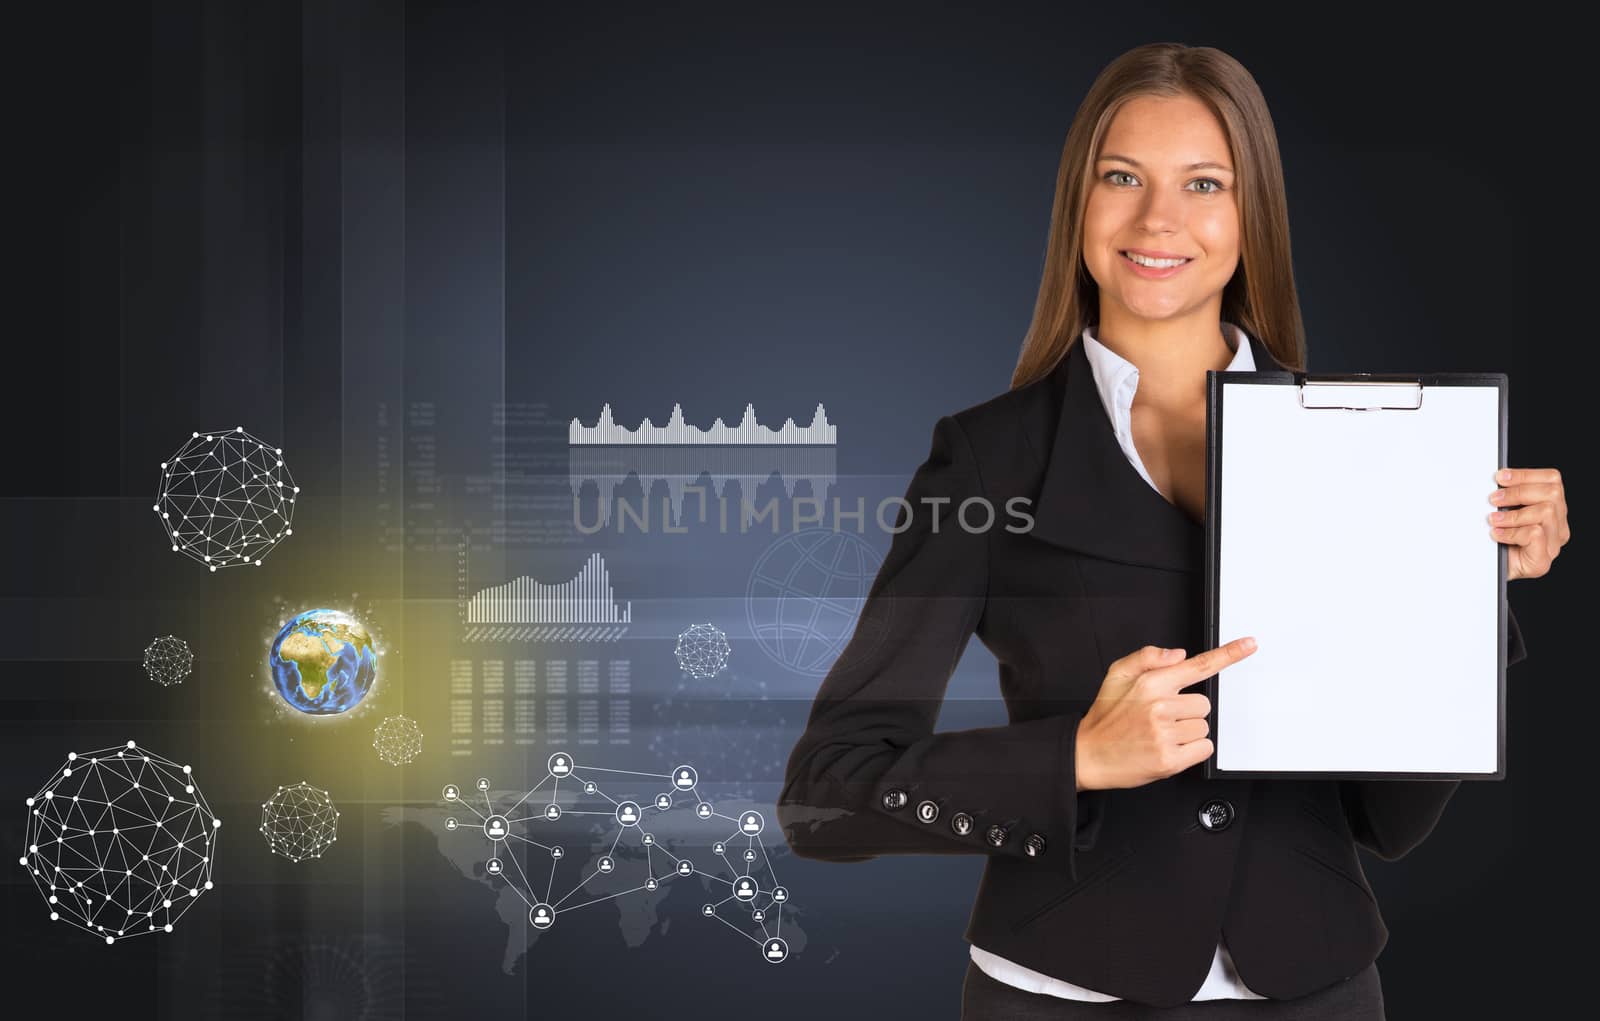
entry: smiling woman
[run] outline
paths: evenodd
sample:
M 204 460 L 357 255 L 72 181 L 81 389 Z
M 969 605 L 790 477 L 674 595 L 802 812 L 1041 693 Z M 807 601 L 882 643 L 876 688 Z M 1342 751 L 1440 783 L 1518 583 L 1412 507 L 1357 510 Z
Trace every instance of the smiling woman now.
M 1033 318 L 1011 383 L 1014 390 L 1046 375 L 1086 327 L 1099 323 L 1101 338 L 1149 337 L 1173 354 L 1188 353 L 1194 363 L 1215 361 L 1226 344 L 1216 325 L 1223 320 L 1262 340 L 1280 366 L 1301 371 L 1305 360 L 1304 330 L 1293 278 L 1286 197 L 1276 136 L 1264 97 L 1245 67 L 1214 48 L 1154 44 L 1130 50 L 1102 70 L 1080 105 L 1065 140 L 1058 169 L 1046 259 Z M 1187 341 L 1197 333 L 1215 335 L 1217 345 L 1198 354 Z M 1192 364 L 1178 373 L 1193 384 Z
M 1213 754 L 1208 695 L 1189 689 L 1257 650 L 1253 635 L 1204 648 L 1206 371 L 1303 372 L 1305 339 L 1293 280 L 1283 179 L 1271 120 L 1256 81 L 1234 59 L 1216 49 L 1156 43 L 1119 56 L 1096 79 L 1070 127 L 1060 165 L 1043 277 L 1010 391 L 937 420 L 928 456 L 910 482 L 907 507 L 933 502 L 944 510 L 904 520 L 873 582 L 860 619 L 885 623 L 856 635 L 830 670 L 790 760 L 777 814 L 798 856 L 846 863 L 894 853 L 983 853 L 986 864 L 966 933 L 970 946 L 961 1013 L 964 1021 L 1164 1018 L 1174 1021 L 1383 1021 L 1383 996 L 1376 963 L 1388 933 L 1357 848 L 1395 861 L 1428 837 L 1459 781 L 1206 778 L 1202 764 Z M 1521 508 L 1492 523 L 1526 551 L 1512 562 L 1511 577 L 1542 575 L 1568 535 L 1563 484 L 1554 469 L 1510 471 L 1497 503 Z M 936 733 L 944 691 L 973 634 L 996 658 L 1009 724 Z M 972 533 L 955 525 L 966 500 L 1031 500 L 1033 528 Z M 1507 610 L 1506 665 L 1526 657 L 1518 625 Z
M 1191 95 L 1147 96 L 1131 99 L 1113 119 L 1088 192 L 1083 245 L 1085 263 L 1099 288 L 1104 333 L 1116 335 L 1108 320 L 1163 319 L 1206 308 L 1232 278 L 1239 260 L 1239 226 L 1227 137 L 1208 107 Z M 1183 280 L 1168 286 L 1151 286 L 1144 281 L 1165 281 L 1181 275 Z M 1144 153 L 1144 160 L 1123 153 Z M 1175 156 L 1177 164 L 1162 165 Z

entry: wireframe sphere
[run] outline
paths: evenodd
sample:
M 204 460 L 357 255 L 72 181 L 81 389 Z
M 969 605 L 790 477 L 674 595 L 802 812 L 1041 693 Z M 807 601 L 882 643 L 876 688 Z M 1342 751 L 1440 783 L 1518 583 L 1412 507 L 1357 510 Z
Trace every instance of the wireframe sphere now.
M 397 766 L 410 764 L 421 752 L 423 734 L 416 722 L 403 714 L 386 718 L 375 730 L 373 743 L 379 758 L 386 763 Z
M 709 623 L 692 625 L 679 635 L 675 649 L 675 655 L 680 669 L 697 679 L 708 679 L 715 676 L 726 668 L 731 654 L 731 646 L 724 631 Z
M 245 432 L 242 426 L 230 430 L 196 433 L 161 465 L 161 475 L 154 507 L 167 533 L 172 549 L 205 565 L 213 572 L 220 568 L 250 564 L 260 566 L 263 557 L 292 532 L 293 509 L 299 489 L 282 458 L 282 451 Z
M 145 650 L 143 661 L 144 670 L 151 679 L 164 686 L 180 683 L 192 672 L 193 654 L 186 642 L 171 635 L 155 638 Z
M 337 839 L 337 821 L 340 814 L 333 804 L 328 792 L 303 781 L 290 786 L 281 786 L 263 805 L 261 830 L 272 852 L 297 863 L 309 858 L 320 858 L 327 847 Z
M 176 921 L 212 884 L 216 831 L 222 823 L 210 811 L 188 765 L 180 765 L 141 748 L 131 739 L 125 746 L 72 754 L 36 795 L 25 800 L 29 810 L 25 849 L 21 860 L 49 907 L 51 921 L 62 920 L 113 943 L 122 938 L 156 932 L 172 932 Z

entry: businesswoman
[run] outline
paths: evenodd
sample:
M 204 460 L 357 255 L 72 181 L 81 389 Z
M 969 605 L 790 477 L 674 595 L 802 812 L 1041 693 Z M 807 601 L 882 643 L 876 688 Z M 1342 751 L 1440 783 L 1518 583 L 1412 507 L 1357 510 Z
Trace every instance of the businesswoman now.
M 1205 371 L 1303 370 L 1303 345 L 1277 143 L 1264 99 L 1248 71 L 1219 50 L 1157 43 L 1126 52 L 1099 75 L 1069 129 L 1060 166 L 1044 271 L 1035 311 L 1008 393 L 939 419 L 850 643 L 825 680 L 790 762 L 777 814 L 797 855 L 834 862 L 910 853 L 981 853 L 987 860 L 966 934 L 972 949 L 963 992 L 963 1018 L 1373 1019 L 1384 1016 L 1376 964 L 1388 933 L 1358 859 L 1358 845 L 1391 862 L 1413 850 L 1433 828 L 1458 782 L 1204 779 L 1203 761 L 1212 753 L 1206 696 L 1186 689 L 1254 652 L 1249 635 L 1202 652 Z M 1554 469 L 1515 469 L 1485 480 L 1485 529 L 1508 548 L 1509 578 L 1542 576 L 1569 536 L 1562 479 Z M 934 733 L 946 683 L 973 633 L 996 657 L 1010 724 Z M 1508 614 L 1507 663 L 1526 657 L 1517 621 Z

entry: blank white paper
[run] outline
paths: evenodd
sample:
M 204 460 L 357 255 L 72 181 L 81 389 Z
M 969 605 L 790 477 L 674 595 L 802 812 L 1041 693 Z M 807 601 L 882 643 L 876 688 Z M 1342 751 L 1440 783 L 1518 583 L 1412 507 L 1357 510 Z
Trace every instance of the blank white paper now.
M 1420 410 L 1303 409 L 1293 385 L 1226 383 L 1223 400 L 1218 592 L 1220 642 L 1253 634 L 1259 649 L 1245 660 L 1219 673 L 1216 711 L 1217 764 L 1224 771 L 1493 773 L 1497 767 L 1499 686 L 1498 549 L 1487 520 L 1499 457 L 1499 391 L 1493 386 L 1426 387 Z

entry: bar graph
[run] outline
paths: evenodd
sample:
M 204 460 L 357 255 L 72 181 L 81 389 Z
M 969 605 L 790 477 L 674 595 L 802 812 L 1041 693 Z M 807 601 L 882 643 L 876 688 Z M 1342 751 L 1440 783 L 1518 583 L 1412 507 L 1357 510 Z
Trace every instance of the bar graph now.
M 469 599 L 466 608 L 467 641 L 610 641 L 622 637 L 631 621 L 631 603 L 619 603 L 602 555 L 593 552 L 574 578 L 550 585 L 525 575 L 500 585 L 481 590 Z

